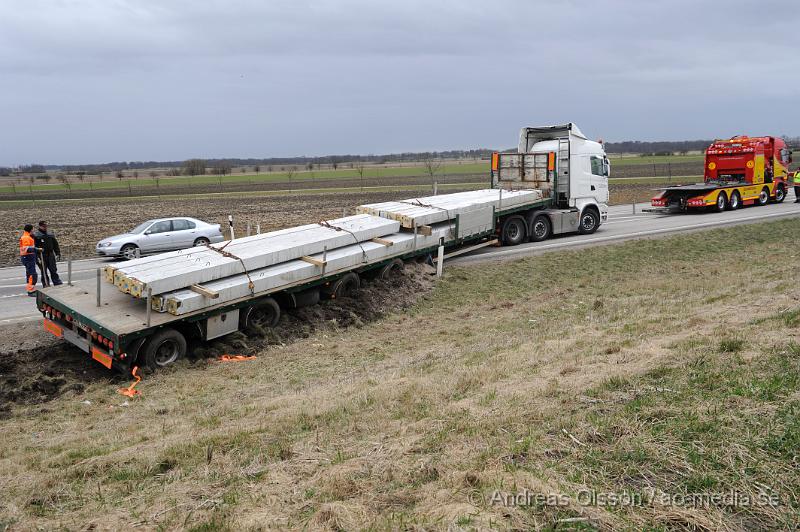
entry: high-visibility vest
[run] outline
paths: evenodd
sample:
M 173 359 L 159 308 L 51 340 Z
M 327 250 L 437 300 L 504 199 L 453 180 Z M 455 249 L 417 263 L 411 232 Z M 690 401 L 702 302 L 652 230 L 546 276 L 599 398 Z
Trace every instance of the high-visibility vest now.
M 794 184 L 799 185 L 800 185 L 800 170 L 799 170 L 795 172 L 793 179 Z
M 21 237 L 19 242 L 20 246 L 20 256 L 24 256 L 29 255 L 35 253 L 35 241 L 29 232 L 25 231 Z

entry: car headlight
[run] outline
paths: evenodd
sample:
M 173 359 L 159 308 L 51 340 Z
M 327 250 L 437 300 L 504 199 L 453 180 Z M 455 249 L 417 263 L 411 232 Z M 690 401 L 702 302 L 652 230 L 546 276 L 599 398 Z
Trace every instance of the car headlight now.
M 112 244 L 112 242 L 102 242 L 98 244 L 98 247 L 110 247 Z

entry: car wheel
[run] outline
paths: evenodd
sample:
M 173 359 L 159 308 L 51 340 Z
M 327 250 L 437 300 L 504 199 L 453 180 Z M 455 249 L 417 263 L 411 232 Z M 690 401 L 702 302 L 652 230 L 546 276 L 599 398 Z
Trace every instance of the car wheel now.
M 757 202 L 758 205 L 761 206 L 768 204 L 770 197 L 769 189 L 765 186 L 760 193 Z
M 776 188 L 775 195 L 775 202 L 777 203 L 781 203 L 785 200 L 786 196 L 786 192 L 782 184 Z
M 154 370 L 172 365 L 185 355 L 187 346 L 186 340 L 181 333 L 173 329 L 165 329 L 156 333 L 150 338 L 145 347 L 144 354 L 144 361 L 147 367 Z
M 132 244 L 126 244 L 121 248 L 120 253 L 123 258 L 127 260 L 131 260 L 137 258 L 139 249 L 136 245 Z
M 203 246 L 207 246 L 210 242 L 211 241 L 207 238 L 203 237 L 196 238 L 193 244 L 194 247 Z
M 588 208 L 581 214 L 579 226 L 579 234 L 591 234 L 595 232 L 599 226 L 599 215 L 594 208 Z

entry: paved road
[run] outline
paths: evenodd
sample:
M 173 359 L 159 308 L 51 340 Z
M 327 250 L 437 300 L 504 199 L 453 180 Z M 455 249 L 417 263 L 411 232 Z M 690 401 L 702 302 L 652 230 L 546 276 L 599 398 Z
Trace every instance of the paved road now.
M 760 207 L 750 207 L 722 213 L 708 213 L 665 215 L 647 214 L 640 211 L 649 204 L 637 204 L 635 215 L 631 205 L 611 207 L 608 221 L 593 235 L 574 235 L 559 237 L 540 243 L 529 243 L 511 248 L 485 248 L 470 255 L 454 258 L 453 262 L 464 263 L 532 255 L 548 251 L 606 244 L 624 240 L 652 237 L 680 232 L 704 230 L 744 223 L 751 223 L 800 215 L 800 205 L 794 203 L 791 195 L 783 204 Z M 0 268 L 0 325 L 34 320 L 40 317 L 35 308 L 34 300 L 25 296 L 23 268 L 19 267 Z M 90 280 L 95 278 L 97 268 L 109 263 L 110 259 L 88 259 L 73 262 L 73 280 Z M 59 269 L 66 283 L 66 263 L 59 263 Z

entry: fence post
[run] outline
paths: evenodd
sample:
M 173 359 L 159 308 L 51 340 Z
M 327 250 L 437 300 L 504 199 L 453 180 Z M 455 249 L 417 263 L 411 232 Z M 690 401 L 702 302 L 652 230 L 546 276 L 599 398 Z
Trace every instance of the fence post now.
M 96 306 L 99 307 L 101 306 L 101 269 L 97 267 L 96 274 Z

